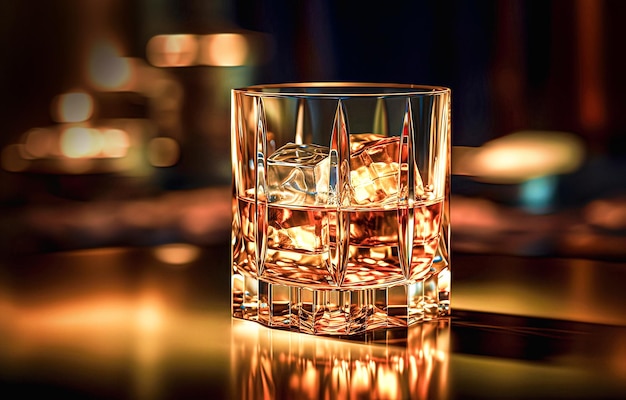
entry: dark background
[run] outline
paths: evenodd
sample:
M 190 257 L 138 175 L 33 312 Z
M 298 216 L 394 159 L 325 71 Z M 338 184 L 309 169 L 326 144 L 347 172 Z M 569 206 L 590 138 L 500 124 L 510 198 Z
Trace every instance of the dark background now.
M 360 1 L 144 0 L 0 0 L 0 387 L 29 397 L 92 398 L 234 398 L 246 395 L 314 397 L 315 393 L 376 396 L 377 390 L 404 389 L 405 397 L 472 398 L 625 398 L 626 312 L 623 286 L 626 262 L 626 154 L 625 69 L 626 2 L 619 0 Z M 460 174 L 452 176 L 452 318 L 409 329 L 409 338 L 369 345 L 324 338 L 308 341 L 289 332 L 271 331 L 232 318 L 230 251 L 231 202 L 229 89 L 251 84 L 321 80 L 391 82 L 450 86 L 453 94 L 453 146 L 478 148 L 518 131 L 533 131 L 547 140 L 561 130 L 580 140 L 585 153 L 575 170 L 512 183 L 495 183 Z M 76 90 L 88 92 L 96 107 L 88 123 L 99 124 L 118 119 L 138 123 L 131 148 L 135 161 L 114 171 L 92 159 L 99 170 L 68 169 L 63 155 L 41 160 L 24 159 L 17 153 L 33 128 L 61 129 L 64 125 L 52 118 L 51 105 L 57 95 Z M 250 57 L 238 66 L 158 66 L 150 64 L 148 42 L 157 35 L 186 34 L 205 35 L 231 32 L 247 35 Z M 141 66 L 144 91 L 97 89 L 86 75 L 86 63 L 96 40 L 111 39 L 122 56 Z M 150 162 L 155 138 L 164 138 L 180 147 L 179 159 L 166 165 Z M 453 148 L 452 170 L 460 163 Z M 540 198 L 538 204 L 528 202 L 527 194 Z
M 144 207 L 160 203 L 164 209 L 211 206 L 203 190 L 230 186 L 229 119 L 229 88 L 250 84 L 304 81 L 361 81 L 433 84 L 453 88 L 453 146 L 477 146 L 519 130 L 566 131 L 583 140 L 586 158 L 576 171 L 558 177 L 554 196 L 536 219 L 554 231 L 568 231 L 580 222 L 589 226 L 593 235 L 610 235 L 601 242 L 607 244 L 626 229 L 624 194 L 626 186 L 626 118 L 623 95 L 626 88 L 624 47 L 626 3 L 617 0 L 533 1 L 392 1 L 381 3 L 344 1 L 181 1 L 63 0 L 46 2 L 10 1 L 0 3 L 0 147 L 22 142 L 28 129 L 55 125 L 49 106 L 56 95 L 84 87 L 94 96 L 98 118 L 134 118 L 152 122 L 159 115 L 152 112 L 149 99 L 122 91 L 100 92 L 89 87 L 84 78 L 85 61 L 94 39 L 113 36 L 119 45 L 120 55 L 147 62 L 147 42 L 156 35 L 181 33 L 200 34 L 239 32 L 260 40 L 250 43 L 255 56 L 243 65 L 231 67 L 200 66 L 160 67 L 182 87 L 179 128 L 175 137 L 181 153 L 178 163 L 167 167 L 143 165 L 141 172 L 68 174 L 49 171 L 0 169 L 0 205 L 4 251 L 16 253 L 111 245 L 140 245 L 176 241 L 211 243 L 215 238 L 208 227 L 191 236 L 163 222 L 164 213 L 139 228 L 125 225 L 125 218 L 113 212 L 139 200 Z M 460 206 L 479 211 L 481 206 L 466 200 L 485 199 L 498 210 L 496 234 L 510 231 L 501 224 L 519 219 L 519 229 L 534 229 L 519 212 L 519 185 L 492 184 L 454 176 L 452 188 Z M 618 213 L 611 226 L 586 218 L 597 210 L 598 199 Z M 227 221 L 198 210 L 191 218 L 211 219 L 227 230 Z M 478 228 L 458 214 L 458 233 Z M 90 228 L 100 232 L 104 223 L 116 225 L 115 232 L 90 234 Z M 140 155 L 146 155 L 149 137 L 136 145 Z M 542 246 L 540 253 L 564 251 L 560 246 Z M 169 203 L 171 197 L 191 200 Z M 616 250 L 609 253 L 622 257 L 624 252 Z M 153 135 L 167 135 L 157 128 Z

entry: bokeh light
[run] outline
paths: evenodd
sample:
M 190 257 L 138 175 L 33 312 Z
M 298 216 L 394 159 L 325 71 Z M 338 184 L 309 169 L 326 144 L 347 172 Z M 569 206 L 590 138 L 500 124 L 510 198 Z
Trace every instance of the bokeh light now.
M 175 165 L 178 161 L 180 154 L 180 148 L 177 141 L 171 138 L 165 137 L 158 137 L 152 139 L 148 144 L 148 159 L 151 165 L 157 167 L 167 167 Z
M 83 127 L 69 127 L 62 132 L 60 141 L 61 151 L 67 157 L 72 158 L 91 157 L 96 155 L 102 150 L 102 138 L 96 130 Z
M 141 300 L 136 310 L 135 319 L 138 330 L 143 333 L 157 331 L 163 327 L 163 307 L 156 296 L 152 296 Z
M 200 64 L 211 66 L 239 66 L 244 65 L 248 57 L 249 49 L 247 41 L 244 35 L 232 33 L 222 33 L 220 34 L 213 34 L 202 36 L 200 40 Z
M 455 154 L 459 156 L 454 161 L 454 174 L 472 176 L 483 181 L 495 183 L 518 183 L 544 176 L 568 173 L 574 171 L 582 164 L 584 157 L 584 147 L 582 141 L 572 133 L 549 131 L 520 131 L 488 142 L 480 148 L 464 148 Z
M 88 68 L 88 75 L 93 85 L 102 90 L 120 90 L 131 83 L 132 73 L 132 64 L 128 58 L 121 57 L 119 49 L 111 43 L 107 42 L 101 42 L 94 45 L 90 53 Z
M 130 145 L 130 141 L 127 133 L 120 129 L 106 129 L 101 132 L 102 138 L 102 155 L 108 157 L 117 158 L 125 156 Z
M 619 230 L 626 230 L 626 199 L 622 198 L 617 198 L 615 199 L 601 199 L 595 200 L 584 207 L 583 214 L 586 221 L 591 224 L 605 229 L 618 231 Z
M 3 169 L 10 172 L 20 172 L 25 170 L 30 166 L 30 161 L 26 159 L 21 155 L 24 153 L 23 144 L 12 144 L 5 147 L 2 151 L 0 155 L 0 163 Z
M 55 154 L 58 148 L 58 136 L 54 130 L 43 128 L 35 128 L 28 131 L 25 135 L 24 148 L 27 153 L 34 158 L 43 158 Z
M 193 65 L 195 63 L 198 51 L 198 45 L 196 36 L 188 34 L 176 34 L 172 35 L 158 35 L 151 38 L 147 45 L 147 58 L 152 65 L 159 67 L 181 67 Z
M 190 263 L 196 260 L 200 254 L 200 248 L 194 245 L 183 243 L 172 243 L 170 244 L 162 245 L 155 247 L 154 252 L 155 258 L 167 264 L 176 265 L 181 265 Z
M 92 115 L 94 107 L 93 98 L 88 93 L 82 92 L 70 92 L 57 96 L 53 102 L 52 117 L 59 122 L 83 122 L 89 119 Z

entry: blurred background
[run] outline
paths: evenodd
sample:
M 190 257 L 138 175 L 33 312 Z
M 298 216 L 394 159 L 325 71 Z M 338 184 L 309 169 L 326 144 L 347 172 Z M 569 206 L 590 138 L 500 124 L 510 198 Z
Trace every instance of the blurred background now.
M 252 84 L 328 80 L 434 84 L 453 88 L 453 172 L 452 189 L 453 251 L 539 256 L 569 256 L 624 260 L 626 256 L 626 118 L 623 95 L 626 88 L 624 47 L 626 3 L 618 0 L 405 1 L 382 5 L 345 1 L 108 0 L 59 0 L 47 2 L 3 1 L 0 5 L 0 250 L 5 256 L 113 246 L 151 246 L 178 243 L 199 247 L 228 242 L 230 226 L 230 89 Z
M 385 390 L 417 389 L 416 393 L 466 398 L 533 397 L 625 398 L 626 314 L 623 285 L 626 275 L 626 78 L 626 1 L 617 0 L 337 1 L 239 0 L 0 0 L 0 386 L 28 398 L 44 394 L 64 398 L 234 398 L 240 391 L 298 386 L 311 399 L 320 382 L 333 383 L 336 369 L 356 379 L 352 389 L 372 393 L 377 381 L 362 380 L 365 365 Z M 285 339 L 289 332 L 269 333 L 231 319 L 229 249 L 231 218 L 230 89 L 247 85 L 296 81 L 364 81 L 443 85 L 453 89 L 452 199 L 453 321 L 428 333 L 416 328 L 412 340 L 399 340 L 381 348 L 328 340 Z

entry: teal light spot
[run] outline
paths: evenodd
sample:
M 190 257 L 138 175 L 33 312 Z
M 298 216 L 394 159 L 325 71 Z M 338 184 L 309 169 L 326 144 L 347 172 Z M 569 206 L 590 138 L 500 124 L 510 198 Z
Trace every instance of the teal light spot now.
M 534 214 L 540 214 L 548 212 L 552 209 L 557 186 L 558 177 L 551 175 L 532 179 L 522 183 L 520 189 L 520 205 L 527 211 Z

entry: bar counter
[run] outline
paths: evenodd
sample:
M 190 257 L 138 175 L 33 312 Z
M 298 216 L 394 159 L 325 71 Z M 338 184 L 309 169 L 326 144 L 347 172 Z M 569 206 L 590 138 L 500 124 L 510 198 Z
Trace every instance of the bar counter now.
M 157 399 L 186 398 L 625 398 L 626 386 L 626 307 L 623 284 L 626 280 L 626 264 L 618 262 L 463 254 L 453 254 L 453 314 L 449 319 L 425 323 L 409 328 L 353 338 L 317 337 L 269 329 L 252 322 L 231 319 L 229 312 L 229 251 L 227 243 L 202 247 L 180 244 L 145 247 L 99 248 L 14 257 L 3 261 L 0 278 L 1 308 L 0 379 L 3 389 L 23 397 Z

